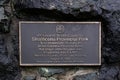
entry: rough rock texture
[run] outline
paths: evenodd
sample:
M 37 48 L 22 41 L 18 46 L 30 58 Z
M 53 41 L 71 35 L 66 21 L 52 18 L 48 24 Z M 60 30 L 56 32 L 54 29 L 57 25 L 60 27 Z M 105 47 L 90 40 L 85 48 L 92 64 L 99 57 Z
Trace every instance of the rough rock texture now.
M 13 41 L 12 43 L 13 39 L 13 34 L 11 34 L 10 29 L 11 22 L 11 18 L 10 18 L 11 16 L 7 14 L 6 10 L 5 12 L 5 7 L 8 6 L 8 4 L 7 6 L 8 1 L 2 0 L 0 0 L 0 80 L 19 80 L 20 78 L 21 77 L 17 75 L 21 74 L 19 73 L 20 71 L 19 67 L 18 60 L 15 55 L 15 54 L 19 54 L 14 52 L 16 51 L 13 50 Z
M 59 67 L 57 68 L 53 68 L 45 67 L 41 68 L 43 67 L 39 68 L 39 74 L 40 72 L 41 76 L 46 77 L 52 76 L 52 75 L 61 73 L 65 72 L 65 69 Z
M 83 76 L 77 74 L 76 77 L 74 74 L 78 71 L 83 71 L 80 69 L 76 69 L 72 67 L 73 72 L 69 72 L 73 75 L 73 80 L 89 79 L 87 78 L 89 77 L 94 80 L 93 78 L 95 78 L 95 80 L 120 80 L 120 0 L 71 0 L 0 0 L 0 80 L 20 80 L 21 75 L 20 74 L 20 70 L 18 62 L 18 56 L 19 58 L 18 51 L 18 22 L 19 20 L 36 21 L 101 21 L 102 23 L 102 65 L 97 72 L 97 75 L 94 74 L 94 72 L 88 73 L 83 74 Z M 55 75 L 47 79 L 51 80 L 59 80 L 58 76 Z M 68 76 L 66 71 L 64 75 Z M 65 76 L 64 80 L 68 80 Z M 60 76 L 64 74 L 58 74 Z M 42 79 L 46 79 L 48 78 L 40 78 Z M 88 71 L 84 71 L 82 72 L 86 72 Z M 38 80 L 40 79 L 35 78 Z
M 25 75 L 24 80 L 35 80 L 37 79 L 33 76 L 26 76 Z
M 98 80 L 98 76 L 97 73 L 92 73 L 88 74 L 79 76 L 76 76 L 72 79 L 75 80 Z
M 99 75 L 100 80 L 119 80 L 120 78 L 120 65 L 116 65 L 115 64 L 111 65 L 103 65 L 100 70 L 100 77 Z

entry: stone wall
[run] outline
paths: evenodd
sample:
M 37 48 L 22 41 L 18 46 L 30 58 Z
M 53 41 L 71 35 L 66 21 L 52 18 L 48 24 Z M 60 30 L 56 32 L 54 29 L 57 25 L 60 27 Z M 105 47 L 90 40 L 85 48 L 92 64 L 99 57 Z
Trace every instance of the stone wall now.
M 69 0 L 0 0 L 0 80 L 120 80 L 120 0 Z M 18 22 L 21 21 L 101 21 L 102 23 L 102 65 L 99 67 L 83 67 L 79 66 L 69 67 L 71 66 L 65 67 L 20 67 L 19 64 L 19 58 L 18 31 Z

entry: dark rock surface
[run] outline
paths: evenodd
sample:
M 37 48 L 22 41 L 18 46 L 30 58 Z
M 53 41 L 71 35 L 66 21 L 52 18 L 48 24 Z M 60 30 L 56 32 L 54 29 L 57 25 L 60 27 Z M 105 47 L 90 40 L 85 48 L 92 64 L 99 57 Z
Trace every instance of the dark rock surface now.
M 97 80 L 120 80 L 120 0 L 74 0 L 0 0 L 0 80 L 19 80 L 19 72 L 20 70 L 18 64 L 18 35 L 17 31 L 18 25 L 15 21 L 18 20 L 23 20 L 32 21 L 30 20 L 37 21 L 101 21 L 102 23 L 102 65 L 99 70 L 99 79 Z M 11 10 L 11 12 L 6 10 L 4 10 L 6 5 L 4 5 L 10 2 L 11 4 L 12 6 L 10 6 Z M 78 78 L 77 76 L 77 80 L 80 80 L 79 76 Z M 16 23 L 16 25 L 13 25 L 14 22 L 14 24 Z M 11 3 L 10 1 L 11 1 L 13 2 Z M 10 47 L 11 45 L 12 47 L 12 48 Z M 10 16 L 12 15 L 13 17 Z M 12 23 L 11 21 L 12 19 Z
M 58 80 L 56 79 L 52 77 L 51 77 L 47 79 L 50 80 Z
M 75 80 L 98 80 L 98 76 L 97 73 L 89 73 L 89 74 L 78 76 L 76 76 L 72 79 Z
M 26 76 L 25 75 L 24 80 L 36 80 L 36 77 L 34 76 Z
M 45 77 L 49 77 L 55 74 L 64 73 L 65 71 L 65 69 L 64 68 L 56 67 L 58 68 L 50 67 L 52 68 L 48 67 L 41 67 L 40 69 L 39 67 L 39 72 L 41 75 L 41 76 Z
M 13 49 L 12 46 L 13 46 L 12 43 L 13 45 L 12 40 L 12 36 L 11 36 L 12 34 L 10 32 L 11 20 L 9 15 L 8 17 L 6 10 L 5 12 L 5 7 L 9 5 L 5 5 L 10 1 L 8 0 L 0 0 L 0 80 L 19 80 L 20 78 L 21 77 L 17 75 L 21 74 L 19 73 L 20 71 L 18 64 L 18 59 L 15 57 L 14 52 L 12 49 Z
M 4 35 L 0 35 L 0 80 L 14 80 L 17 75 L 18 75 L 19 71 L 18 61 L 17 60 L 15 56 L 11 53 L 9 53 L 7 44 L 5 43 L 7 43 L 6 40 L 6 36 Z
M 120 65 L 110 65 L 112 66 L 108 65 L 103 65 L 100 70 L 100 76 L 99 74 L 100 80 L 120 80 Z
M 2 7 L 0 7 L 0 33 L 8 33 L 10 30 L 10 19 L 7 19 L 9 18 L 5 15 L 4 8 Z

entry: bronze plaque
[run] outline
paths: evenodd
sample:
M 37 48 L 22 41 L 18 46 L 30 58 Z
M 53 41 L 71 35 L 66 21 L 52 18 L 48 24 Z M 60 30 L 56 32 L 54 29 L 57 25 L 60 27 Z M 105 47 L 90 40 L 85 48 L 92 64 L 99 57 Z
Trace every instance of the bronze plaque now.
M 23 66 L 77 66 L 75 65 L 84 66 L 94 66 L 101 65 L 101 23 L 99 22 L 38 22 L 23 21 L 19 22 L 19 39 L 20 57 L 20 65 Z

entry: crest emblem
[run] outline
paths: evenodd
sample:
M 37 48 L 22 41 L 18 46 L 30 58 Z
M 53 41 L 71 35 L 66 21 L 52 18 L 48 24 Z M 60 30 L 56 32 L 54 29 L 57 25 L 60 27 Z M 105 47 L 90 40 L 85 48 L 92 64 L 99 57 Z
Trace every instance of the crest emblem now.
M 64 27 L 63 25 L 57 25 L 56 28 L 56 32 L 59 33 L 64 33 L 65 28 Z

